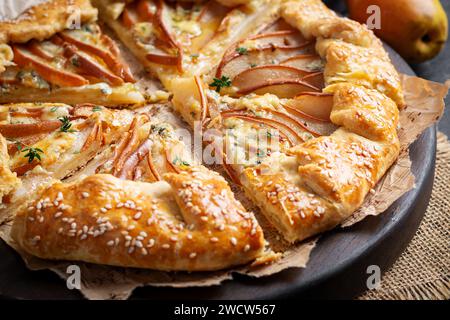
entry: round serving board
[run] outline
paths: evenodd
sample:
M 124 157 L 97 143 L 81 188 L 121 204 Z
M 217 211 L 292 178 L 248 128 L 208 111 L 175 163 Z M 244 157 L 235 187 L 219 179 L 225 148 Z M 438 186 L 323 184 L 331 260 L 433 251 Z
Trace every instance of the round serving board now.
M 370 217 L 350 228 L 334 230 L 323 235 L 311 255 L 310 261 L 305 269 L 291 269 L 272 276 L 256 279 L 237 275 L 234 280 L 225 282 L 218 286 L 203 288 L 162 288 L 148 287 L 136 289 L 131 298 L 149 299 L 261 299 L 296 298 L 334 298 L 343 299 L 352 298 L 367 290 L 366 283 L 368 277 L 367 268 L 371 265 L 378 265 L 383 272 L 389 268 L 403 251 L 417 230 L 429 201 L 433 184 L 436 149 L 436 131 L 434 127 L 427 130 L 410 148 L 413 172 L 416 177 L 416 188 L 397 201 L 383 214 L 376 217 Z M 77 290 L 68 290 L 65 283 L 55 274 L 49 271 L 29 271 L 20 256 L 2 241 L 0 241 L 0 296 L 13 299 L 79 299 L 83 297 Z M 400 72 L 414 74 L 408 65 L 395 53 L 389 49 L 395 65 Z

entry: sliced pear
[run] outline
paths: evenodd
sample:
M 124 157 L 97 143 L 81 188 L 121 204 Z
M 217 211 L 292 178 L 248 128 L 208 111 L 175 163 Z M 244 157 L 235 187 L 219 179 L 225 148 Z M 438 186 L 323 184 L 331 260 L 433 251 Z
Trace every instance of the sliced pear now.
M 290 25 L 283 19 L 278 19 L 273 23 L 269 25 L 265 28 L 263 29 L 262 33 L 271 33 L 281 31 L 291 31 L 295 29 Z
M 321 90 L 325 87 L 324 81 L 325 83 L 323 72 L 316 72 L 318 73 L 313 73 L 305 76 L 302 80 L 307 83 Z
M 314 53 L 314 44 L 306 44 L 299 48 L 284 48 L 274 49 L 270 48 L 249 50 L 247 54 L 241 55 L 237 53 L 233 57 L 229 58 L 224 57 L 217 70 L 216 77 L 221 77 L 223 74 L 232 79 L 240 73 L 250 68 L 265 65 L 273 65 L 277 64 L 281 61 L 288 59 L 288 58 L 302 54 Z
M 309 118 L 313 120 L 325 122 L 330 122 L 330 117 L 331 111 L 333 107 L 333 95 L 329 94 L 312 92 L 307 92 L 309 93 L 304 93 L 292 99 L 288 100 L 285 104 L 285 106 L 301 114 L 301 116 Z
M 169 55 L 164 52 L 160 50 L 155 50 L 155 53 L 148 53 L 146 56 L 147 60 L 154 63 L 164 65 L 174 66 L 178 65 L 179 61 L 179 60 L 178 56 L 175 56 Z
M 309 84 L 299 79 L 283 79 L 281 78 L 272 80 L 270 79 L 258 84 L 254 85 L 250 85 L 246 87 L 240 88 L 237 94 L 243 95 L 251 93 L 255 93 L 261 95 L 267 94 L 268 93 L 276 95 L 280 98 L 292 98 L 302 93 L 307 92 L 319 92 L 320 89 Z
M 122 169 L 117 175 L 118 178 L 125 179 L 133 179 L 135 169 L 140 162 L 147 156 L 151 153 L 151 148 L 153 144 L 152 140 L 146 139 L 135 151 L 131 153 L 125 161 L 123 165 Z M 152 171 L 153 174 L 153 170 Z
M 201 26 L 202 33 L 191 40 L 190 52 L 197 53 L 217 34 L 220 27 L 227 15 L 230 11 L 230 8 L 221 5 L 211 0 L 205 5 L 197 17 L 196 20 Z
M 52 61 L 54 57 L 46 51 L 45 51 L 37 40 L 31 40 L 27 47 L 28 50 L 35 55 L 43 59 L 48 61 Z
M 131 29 L 139 20 L 136 11 L 129 7 L 126 7 L 123 12 L 121 17 L 121 21 L 124 26 L 128 29 Z
M 249 38 L 241 42 L 241 45 L 245 46 L 246 43 L 251 43 L 253 47 L 261 49 L 268 48 L 298 48 L 304 46 L 308 41 L 303 37 L 299 31 L 295 30 L 282 30 L 269 33 L 260 34 Z
M 24 123 L 14 124 L 0 124 L 0 134 L 7 138 L 11 138 L 31 136 L 32 135 L 42 133 L 46 133 L 54 131 L 61 127 L 61 122 L 58 120 L 49 120 L 47 121 L 42 121 L 34 123 L 28 123 L 22 124 Z
M 246 111 L 232 111 L 228 112 L 222 113 L 222 119 L 231 118 L 236 118 L 245 121 L 253 123 L 265 125 L 272 128 L 280 131 L 280 135 L 286 138 L 292 147 L 305 141 L 300 137 L 299 132 L 301 132 L 301 126 L 297 124 L 295 120 L 291 122 L 285 120 L 289 118 L 286 114 L 286 118 L 280 117 L 275 116 L 274 118 L 264 117 L 258 117 L 251 115 L 247 114 Z
M 71 32 L 66 31 L 59 34 L 63 40 L 73 45 L 79 49 L 96 56 L 103 60 L 108 67 L 118 76 L 124 80 L 130 82 L 135 82 L 129 67 L 125 64 L 119 61 L 116 55 L 112 53 L 118 51 L 114 48 L 110 48 L 114 46 L 113 41 L 103 34 L 102 40 L 107 43 L 109 43 L 110 49 L 112 51 L 107 51 L 103 49 L 88 43 L 82 41 L 72 36 Z
M 58 85 L 62 87 L 73 86 L 80 86 L 87 85 L 89 82 L 84 78 L 76 74 L 66 71 L 58 69 L 52 66 L 46 61 L 34 55 L 30 52 L 21 46 L 17 45 L 13 46 L 14 56 L 14 62 L 19 66 L 25 68 L 31 68 L 35 70 L 43 79 L 53 84 Z
M 118 86 L 124 83 L 123 79 L 117 76 L 87 54 L 79 50 L 75 46 L 68 44 L 64 44 L 64 54 L 66 58 L 70 61 L 76 61 L 76 67 L 84 74 L 88 75 L 107 82 L 114 86 Z
M 283 61 L 281 61 L 281 65 L 289 66 L 304 70 L 307 70 L 312 72 L 316 71 L 316 72 L 321 70 L 323 66 L 322 67 L 322 62 L 321 57 L 315 54 L 301 54 L 303 55 L 298 55 L 287 59 Z
M 311 75 L 311 73 L 307 71 L 287 66 L 271 65 L 266 65 L 245 70 L 236 76 L 233 80 L 233 86 L 239 88 L 244 88 L 253 86 L 264 85 L 267 81 L 279 79 L 301 79 L 307 76 Z
M 195 82 L 198 90 L 201 107 L 202 111 L 201 112 L 201 119 L 200 119 L 202 123 L 203 124 L 208 114 L 208 102 L 207 97 L 205 91 L 205 85 L 199 76 L 195 76 Z
M 157 10 L 155 3 L 153 1 L 143 0 L 139 0 L 136 4 L 136 12 L 138 16 L 140 21 L 152 22 L 155 17 L 155 14 Z

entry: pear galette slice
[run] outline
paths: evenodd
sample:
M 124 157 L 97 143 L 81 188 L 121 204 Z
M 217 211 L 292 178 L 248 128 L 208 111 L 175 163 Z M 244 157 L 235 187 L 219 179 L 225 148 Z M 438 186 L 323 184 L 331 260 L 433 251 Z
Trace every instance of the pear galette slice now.
M 279 1 L 258 0 L 238 6 L 232 6 L 226 1 L 200 1 L 194 2 L 154 0 L 140 0 L 124 2 L 118 2 L 114 0 L 93 0 L 94 4 L 99 8 L 103 20 L 116 32 L 118 36 L 133 52 L 146 67 L 163 82 L 166 88 L 171 79 L 183 74 L 192 75 L 209 73 L 218 65 L 223 54 L 230 45 L 266 25 L 279 10 Z
M 0 22 L 0 39 L 4 38 L 8 41 L 2 47 L 4 67 L 0 69 L 0 103 L 27 102 L 48 102 L 76 104 L 85 103 L 92 103 L 111 106 L 130 105 L 144 103 L 144 97 L 133 84 L 135 80 L 127 64 L 123 61 L 119 49 L 112 39 L 105 35 L 95 21 L 97 16 L 96 11 L 88 1 L 76 1 L 81 6 L 76 9 L 85 14 L 81 14 L 80 25 L 68 26 L 61 24 L 54 25 L 53 21 L 41 19 L 41 11 L 56 15 L 65 16 L 64 11 L 74 7 L 70 1 L 57 1 L 53 0 L 33 7 L 26 13 L 29 17 L 25 19 L 18 18 L 17 20 Z M 38 27 L 44 31 L 38 32 Z
M 168 271 L 199 271 L 216 270 L 251 262 L 263 254 L 265 243 L 262 231 L 252 213 L 248 212 L 235 198 L 225 179 L 216 173 L 194 163 L 184 151 L 186 147 L 177 137 L 170 124 L 162 122 L 152 122 L 145 112 L 136 115 L 128 130 L 122 134 L 122 138 L 108 146 L 83 168 L 63 182 L 53 181 L 36 190 L 26 205 L 15 209 L 16 216 L 13 227 L 12 235 L 22 249 L 31 254 L 46 259 L 78 260 L 95 263 L 127 267 L 147 268 Z
M 1 107 L 0 134 L 7 139 L 7 147 L 9 158 L 8 167 L 20 177 L 37 167 L 46 171 L 54 178 L 61 179 L 72 173 L 77 169 L 83 166 L 104 148 L 120 138 L 121 136 L 133 122 L 134 115 L 128 110 L 112 110 L 93 105 L 82 105 L 74 107 L 62 104 L 16 104 Z

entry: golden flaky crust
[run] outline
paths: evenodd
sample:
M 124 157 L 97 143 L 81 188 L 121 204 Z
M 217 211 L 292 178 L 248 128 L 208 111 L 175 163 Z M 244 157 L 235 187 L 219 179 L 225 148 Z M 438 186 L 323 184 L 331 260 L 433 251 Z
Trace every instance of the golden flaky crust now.
M 362 85 L 368 88 L 378 90 L 394 100 L 400 108 L 405 104 L 399 76 L 381 42 L 367 27 L 349 19 L 339 17 L 325 6 L 320 0 L 292 0 L 284 3 L 282 7 L 282 15 L 288 23 L 297 28 L 308 38 L 317 38 L 317 51 L 326 61 L 325 76 L 326 84 L 332 84 L 338 82 L 351 82 L 357 85 Z
M 41 41 L 75 24 L 88 22 L 97 20 L 97 10 L 91 4 L 89 0 L 51 0 L 37 5 L 30 8 L 14 21 L 6 21 L 0 22 L 0 43 L 24 43 L 32 39 L 36 39 Z
M 20 181 L 15 173 L 11 172 L 9 165 L 9 157 L 7 149 L 7 144 L 5 139 L 0 133 L 0 204 L 1 204 L 3 196 L 8 195 L 12 191 L 18 186 L 20 185 Z
M 13 226 L 12 235 L 22 248 L 28 252 L 41 258 L 77 260 L 117 266 L 147 268 L 162 270 L 181 270 L 194 271 L 215 270 L 246 263 L 255 259 L 262 252 L 264 245 L 262 233 L 252 214 L 246 212 L 235 199 L 226 182 L 220 176 L 204 169 L 191 168 L 191 173 L 171 174 L 166 177 L 167 182 L 159 182 L 152 184 L 119 180 L 109 175 L 95 175 L 70 184 L 57 183 L 42 192 L 36 200 L 20 209 Z

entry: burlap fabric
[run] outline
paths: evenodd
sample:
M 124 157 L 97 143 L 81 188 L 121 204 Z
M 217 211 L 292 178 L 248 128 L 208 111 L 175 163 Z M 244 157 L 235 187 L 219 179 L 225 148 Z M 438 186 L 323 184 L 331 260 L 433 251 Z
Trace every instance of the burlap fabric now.
M 368 291 L 358 298 L 364 300 L 387 299 L 396 299 L 409 300 L 416 299 L 425 300 L 450 299 L 450 293 L 450 165 L 450 144 L 445 134 L 439 133 L 438 138 L 436 171 L 435 182 L 430 203 L 424 218 L 414 238 L 405 251 L 394 265 L 383 277 L 380 289 Z

